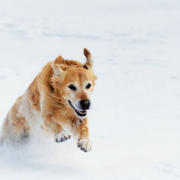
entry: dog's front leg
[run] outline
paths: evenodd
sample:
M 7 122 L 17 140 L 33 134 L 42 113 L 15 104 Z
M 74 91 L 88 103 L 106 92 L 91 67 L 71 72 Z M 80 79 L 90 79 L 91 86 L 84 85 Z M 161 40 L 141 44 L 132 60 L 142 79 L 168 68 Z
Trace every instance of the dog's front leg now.
M 80 119 L 81 124 L 76 127 L 76 134 L 77 132 L 79 137 L 78 140 L 77 145 L 82 151 L 86 152 L 90 151 L 92 147 L 91 143 L 89 139 L 89 130 L 87 124 L 88 126 L 88 120 L 86 117 L 82 122 Z
M 50 128 L 54 135 L 55 139 L 55 140 L 57 143 L 65 141 L 65 140 L 70 139 L 71 135 L 66 131 L 64 130 L 60 124 L 56 123 L 54 117 L 53 119 L 52 115 L 44 115 L 43 118 L 44 125 L 49 128 Z

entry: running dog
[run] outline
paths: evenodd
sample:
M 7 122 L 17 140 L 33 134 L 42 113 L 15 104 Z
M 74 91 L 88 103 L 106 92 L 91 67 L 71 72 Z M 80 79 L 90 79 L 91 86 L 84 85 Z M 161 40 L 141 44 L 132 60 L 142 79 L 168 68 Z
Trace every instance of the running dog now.
M 3 144 L 6 140 L 13 142 L 21 142 L 25 137 L 30 137 L 35 127 L 41 127 L 44 131 L 49 130 L 53 133 L 56 142 L 62 142 L 68 139 L 74 134 L 77 138 L 77 146 L 85 152 L 91 151 L 91 144 L 89 138 L 88 122 L 87 113 L 91 104 L 90 99 L 90 95 L 93 90 L 93 87 L 97 78 L 93 71 L 93 59 L 90 52 L 86 49 L 84 49 L 84 54 L 86 57 L 86 63 L 82 64 L 73 60 L 66 60 L 59 56 L 53 62 L 49 62 L 36 77 L 22 96 L 19 97 L 8 113 L 3 123 L 1 135 L 1 141 Z

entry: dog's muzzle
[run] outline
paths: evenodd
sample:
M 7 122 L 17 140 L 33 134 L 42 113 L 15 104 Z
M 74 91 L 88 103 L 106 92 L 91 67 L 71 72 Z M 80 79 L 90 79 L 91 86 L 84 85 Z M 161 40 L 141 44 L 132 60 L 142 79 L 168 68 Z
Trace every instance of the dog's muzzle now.
M 73 108 L 78 116 L 83 117 L 87 115 L 87 109 L 86 108 L 81 108 L 84 110 L 81 111 L 77 110 L 72 104 L 70 100 L 68 100 L 69 105 Z M 86 106 L 87 107 L 88 106 L 88 110 L 90 106 L 90 102 L 89 105 L 85 104 L 87 105 L 84 105 L 84 107 Z M 81 103 L 80 105 L 82 106 Z

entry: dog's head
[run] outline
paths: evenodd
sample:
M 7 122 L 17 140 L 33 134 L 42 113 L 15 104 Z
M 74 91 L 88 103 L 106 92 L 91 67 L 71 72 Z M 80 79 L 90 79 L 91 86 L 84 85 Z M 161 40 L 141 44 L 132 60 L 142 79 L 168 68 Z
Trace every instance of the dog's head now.
M 93 90 L 93 86 L 95 85 L 95 81 L 97 78 L 92 69 L 93 65 L 93 59 L 90 52 L 86 49 L 84 49 L 84 54 L 86 57 L 86 63 L 83 65 L 76 61 L 72 61 L 64 60 L 62 57 L 58 57 L 62 59 L 57 61 L 56 60 L 51 64 L 52 68 L 53 68 L 54 72 L 52 80 L 54 91 L 57 95 L 63 97 L 66 101 L 70 108 L 73 108 L 74 111 L 78 117 L 82 118 L 86 117 L 87 113 L 87 110 L 90 109 L 91 104 L 90 97 L 91 93 Z M 64 63 L 60 63 L 60 61 L 62 62 Z

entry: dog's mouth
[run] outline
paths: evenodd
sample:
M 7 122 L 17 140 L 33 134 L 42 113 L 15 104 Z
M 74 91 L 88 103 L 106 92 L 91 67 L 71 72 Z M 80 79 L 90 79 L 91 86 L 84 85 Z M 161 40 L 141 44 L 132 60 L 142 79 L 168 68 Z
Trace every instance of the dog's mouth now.
M 87 110 L 84 110 L 80 111 L 76 109 L 75 108 L 72 104 L 70 100 L 68 100 L 69 105 L 74 109 L 77 115 L 83 117 L 87 115 Z

